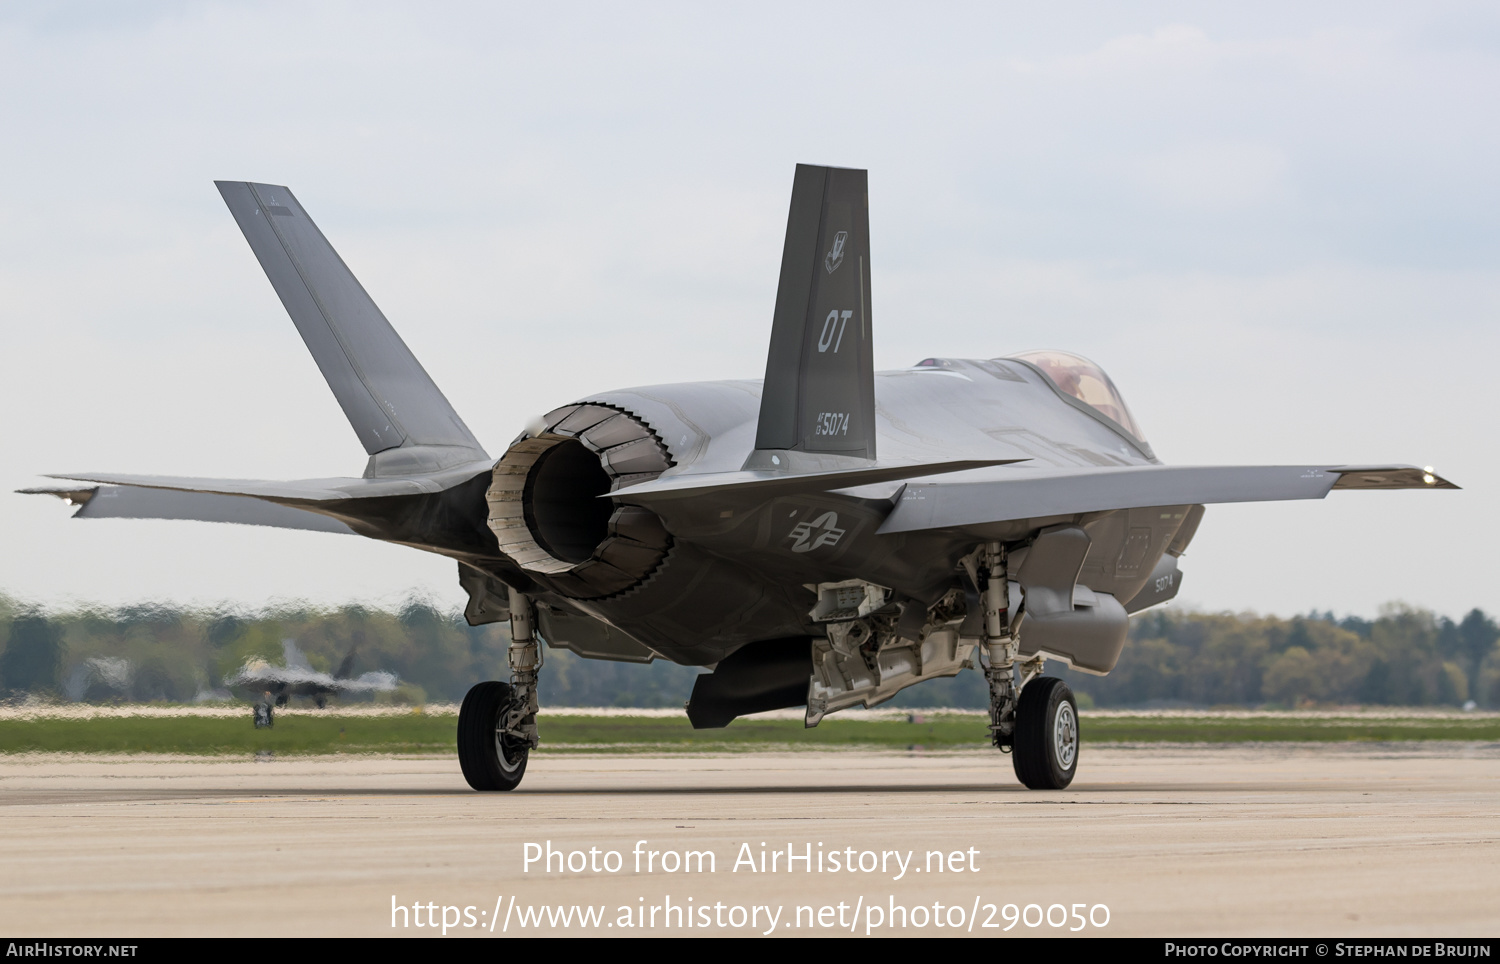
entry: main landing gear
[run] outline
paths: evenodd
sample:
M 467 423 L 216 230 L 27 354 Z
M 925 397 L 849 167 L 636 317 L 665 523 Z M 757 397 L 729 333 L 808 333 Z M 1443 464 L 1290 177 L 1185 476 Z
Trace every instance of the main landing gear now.
M 1078 760 L 1079 734 L 1077 706 L 1070 688 L 1059 678 L 1042 676 L 1024 688 L 1017 707 L 1012 755 L 1016 776 L 1027 787 L 1033 789 L 1062 789 L 1070 784 L 1076 772 Z
M 1079 754 L 1079 732 L 1077 703 L 1070 689 L 1061 679 L 1040 676 L 1044 662 L 1039 656 L 1023 661 L 1019 658 L 1016 639 L 1011 629 L 1008 608 L 1008 585 L 1003 547 L 998 543 L 988 543 L 977 555 L 979 564 L 973 567 L 984 610 L 987 664 L 985 669 L 990 691 L 990 728 L 994 746 L 1011 753 L 1016 776 L 1028 789 L 1066 789 L 1076 773 Z
M 513 790 L 520 783 L 525 771 L 530 747 L 528 743 L 507 733 L 504 728 L 504 722 L 513 701 L 513 690 L 509 683 L 487 680 L 473 686 L 465 697 L 460 710 L 457 738 L 459 759 L 465 779 L 473 789 L 483 791 Z
M 480 682 L 470 689 L 460 708 L 457 737 L 458 756 L 465 779 L 473 789 L 480 791 L 508 791 L 516 788 L 523 778 L 530 750 L 539 744 L 535 719 L 538 708 L 537 677 L 542 655 L 533 628 L 533 613 L 530 602 L 524 595 L 511 589 L 510 604 L 512 642 L 507 656 L 513 676 L 510 683 L 495 681 Z

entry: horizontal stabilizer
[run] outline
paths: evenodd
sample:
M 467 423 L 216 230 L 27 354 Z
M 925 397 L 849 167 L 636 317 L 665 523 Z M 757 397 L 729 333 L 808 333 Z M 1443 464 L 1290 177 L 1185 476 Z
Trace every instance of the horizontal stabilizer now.
M 222 196 L 368 454 L 373 455 L 393 448 L 419 446 L 449 454 L 445 464 L 486 457 L 482 448 L 454 409 L 332 246 L 286 187 L 246 182 L 216 181 Z
M 290 481 L 272 481 L 93 473 L 53 474 L 47 477 L 123 486 L 247 497 L 282 504 L 312 504 L 353 499 L 421 495 L 439 492 L 491 470 L 488 460 L 455 467 L 429 476 L 413 478 L 334 478 Z
M 492 465 L 486 458 L 423 475 L 391 478 L 332 478 L 286 481 L 274 481 L 115 474 L 74 473 L 50 477 L 96 483 L 102 490 L 113 487 L 135 490 L 115 497 L 129 499 L 136 511 L 110 513 L 105 508 L 107 500 L 88 495 L 89 486 L 70 484 L 49 489 L 50 493 L 85 505 L 81 515 L 108 514 L 137 517 L 191 518 L 352 533 L 385 541 L 396 542 L 470 561 L 493 555 L 493 539 L 484 527 L 484 489 L 489 484 Z M 308 521 L 308 517 L 327 517 L 330 526 Z
M 830 491 L 877 483 L 965 471 L 1027 461 L 1023 459 L 960 460 L 931 463 L 877 465 L 864 468 L 794 474 L 746 470 L 729 472 L 668 476 L 620 489 L 600 496 L 643 504 L 732 492 L 767 497 L 789 493 Z
M 932 529 L 955 529 L 985 524 L 1153 506 L 1320 499 L 1334 488 L 1458 488 L 1428 471 L 1410 466 L 1363 467 L 1293 466 L 1152 466 L 1082 469 L 1064 473 L 1018 474 L 1016 478 L 996 481 L 909 484 L 879 532 L 894 533 Z
M 108 485 L 81 488 L 35 488 L 19 490 L 22 494 L 51 494 L 79 506 L 73 518 L 120 518 L 186 520 L 231 523 L 347 534 L 354 532 L 343 522 L 318 514 L 245 497 L 195 492 Z

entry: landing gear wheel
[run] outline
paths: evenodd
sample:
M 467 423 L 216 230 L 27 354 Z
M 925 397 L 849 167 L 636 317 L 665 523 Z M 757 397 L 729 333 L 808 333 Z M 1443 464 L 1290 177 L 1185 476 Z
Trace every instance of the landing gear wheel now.
M 459 761 L 466 780 L 473 789 L 480 791 L 509 791 L 519 785 L 524 774 L 530 747 L 502 733 L 499 728 L 504 714 L 511 702 L 512 687 L 506 682 L 489 681 L 478 683 L 470 689 L 461 705 L 457 733 L 457 742 Z
M 256 728 L 268 728 L 273 726 L 273 711 L 271 703 L 258 703 L 254 705 L 253 714 L 254 724 Z
M 1022 690 L 1016 712 L 1013 754 L 1013 763 L 1017 778 L 1029 789 L 1064 789 L 1070 784 L 1076 772 L 1079 752 L 1079 730 L 1077 704 L 1068 686 L 1060 678 L 1039 676 Z

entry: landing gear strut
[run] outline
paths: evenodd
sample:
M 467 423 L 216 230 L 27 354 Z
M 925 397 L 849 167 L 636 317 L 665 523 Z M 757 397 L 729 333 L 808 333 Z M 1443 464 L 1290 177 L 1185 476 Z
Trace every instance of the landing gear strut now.
M 457 738 L 459 761 L 466 780 L 473 789 L 481 791 L 509 791 L 520 785 L 531 749 L 539 744 L 535 716 L 538 709 L 537 678 L 541 663 L 541 653 L 534 631 L 533 609 L 526 596 L 512 589 L 510 593 L 511 643 L 507 658 L 513 675 L 510 683 L 491 681 L 476 684 L 467 694 L 460 709 Z
M 1003 545 L 995 541 L 982 547 L 973 570 L 983 606 L 987 662 L 985 669 L 990 691 L 990 727 L 993 745 L 1011 754 L 1016 777 L 1030 789 L 1063 789 L 1071 783 L 1078 764 L 1079 734 L 1077 704 L 1070 689 L 1061 679 L 1040 676 L 1045 661 L 1039 656 L 1021 662 L 1008 610 L 1009 594 Z
M 1015 683 L 1016 642 L 1010 627 L 1008 607 L 1008 586 L 1004 550 L 1000 543 L 989 543 L 977 553 L 979 565 L 972 568 L 983 609 L 986 654 L 985 671 L 990 693 L 990 730 L 993 744 L 1004 751 L 1014 745 L 1015 712 L 1019 688 Z

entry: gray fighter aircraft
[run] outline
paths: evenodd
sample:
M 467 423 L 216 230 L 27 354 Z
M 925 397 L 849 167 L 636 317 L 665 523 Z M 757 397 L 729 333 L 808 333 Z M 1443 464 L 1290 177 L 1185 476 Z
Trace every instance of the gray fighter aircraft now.
M 1456 488 L 1429 469 L 1395 465 L 1177 467 L 1161 464 L 1106 373 L 1080 356 L 1050 350 L 989 359 L 929 358 L 901 371 L 874 372 L 866 171 L 799 165 L 796 170 L 764 381 L 718 381 L 605 391 L 557 408 L 529 424 L 497 459 L 488 455 L 288 189 L 259 183 L 219 182 L 218 188 L 370 457 L 361 477 L 277 482 L 80 473 L 52 477 L 87 482 L 45 490 L 82 504 L 77 516 L 188 518 L 356 533 L 457 559 L 471 624 L 510 620 L 510 681 L 478 682 L 462 704 L 457 736 L 459 763 L 475 790 L 510 790 L 519 784 L 538 736 L 536 684 L 544 643 L 589 658 L 647 662 L 659 658 L 713 669 L 698 679 L 686 712 L 694 727 L 721 727 L 743 713 L 805 705 L 808 727 L 837 709 L 878 704 L 905 687 L 978 664 L 989 678 L 991 737 L 1028 788 L 1062 788 L 1072 780 L 1079 760 L 1077 703 L 1062 680 L 1040 674 L 1047 658 L 1099 675 L 1113 669 L 1125 642 L 1129 614 L 1173 598 L 1181 585 L 1178 563 L 1211 503 L 1322 498 L 1335 489 Z
M 397 677 L 390 672 L 372 671 L 353 678 L 350 674 L 356 654 L 354 649 L 350 650 L 338 668 L 331 674 L 315 670 L 292 638 L 283 641 L 283 666 L 275 666 L 262 659 L 251 659 L 223 681 L 226 687 L 251 695 L 254 700 L 253 719 L 257 727 L 271 727 L 274 722 L 274 707 L 285 706 L 291 698 L 311 698 L 319 709 L 324 708 L 328 697 L 343 694 L 362 694 L 393 691 L 397 685 Z

